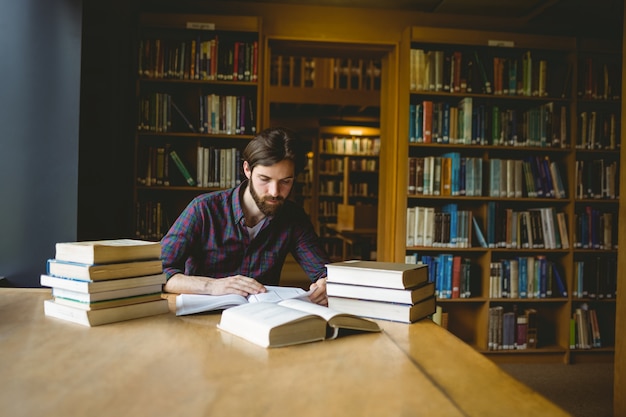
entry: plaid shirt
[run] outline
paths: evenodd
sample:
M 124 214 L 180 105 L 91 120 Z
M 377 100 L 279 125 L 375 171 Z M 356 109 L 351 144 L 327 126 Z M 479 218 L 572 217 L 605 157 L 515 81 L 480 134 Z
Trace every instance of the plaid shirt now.
M 280 213 L 276 216 L 267 218 L 256 237 L 251 240 L 246 227 L 241 202 L 241 194 L 247 185 L 245 181 L 236 188 L 200 195 L 193 199 L 181 214 L 161 241 L 163 266 L 168 279 L 176 273 L 220 278 L 239 274 L 253 278 L 265 285 L 278 285 L 283 264 L 288 253 L 290 252 L 313 282 L 327 275 L 325 265 L 329 262 L 328 256 L 320 244 L 309 218 L 301 207 L 286 199 Z

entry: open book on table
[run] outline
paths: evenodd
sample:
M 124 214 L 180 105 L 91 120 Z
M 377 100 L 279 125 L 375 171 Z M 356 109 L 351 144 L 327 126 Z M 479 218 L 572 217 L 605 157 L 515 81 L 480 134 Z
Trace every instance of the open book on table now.
M 355 315 L 343 313 L 302 299 L 293 298 L 275 303 L 260 302 L 243 304 L 223 311 L 218 328 L 263 347 L 278 347 L 336 338 L 342 330 L 366 332 L 377 332 L 382 331 L 376 322 Z
M 246 297 L 234 294 L 216 295 L 182 294 L 176 296 L 176 315 L 178 316 L 225 309 L 244 304 L 259 302 L 277 303 L 283 300 L 298 298 L 307 299 L 311 292 L 295 287 L 266 286 L 267 293 L 253 294 Z

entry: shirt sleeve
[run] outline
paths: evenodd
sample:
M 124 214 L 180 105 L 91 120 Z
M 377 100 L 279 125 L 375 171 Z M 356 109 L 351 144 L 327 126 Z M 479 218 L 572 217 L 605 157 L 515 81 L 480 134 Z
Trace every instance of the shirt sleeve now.
M 307 215 L 298 221 L 298 233 L 296 233 L 296 240 L 294 248 L 291 252 L 294 258 L 313 282 L 319 279 L 327 276 L 326 266 L 331 260 L 321 244 L 319 236 L 316 233 Z
M 193 246 L 194 235 L 199 217 L 197 204 L 194 200 L 188 205 L 176 220 L 167 233 L 161 240 L 161 257 L 163 265 L 163 271 L 168 279 L 172 276 L 178 273 L 185 273 L 185 263 L 190 253 Z

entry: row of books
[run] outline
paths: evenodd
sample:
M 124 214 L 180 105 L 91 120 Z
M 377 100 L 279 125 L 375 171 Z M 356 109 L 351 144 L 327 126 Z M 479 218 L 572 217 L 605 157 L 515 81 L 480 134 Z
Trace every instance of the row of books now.
M 477 50 L 470 51 L 450 50 L 429 50 L 418 48 L 412 48 L 410 52 L 410 91 L 422 92 L 427 91 L 458 93 L 470 93 L 504 95 L 535 96 L 543 97 L 547 96 L 560 97 L 568 85 L 564 83 L 560 91 L 548 91 L 548 86 L 556 83 L 547 83 L 550 76 L 557 80 L 557 75 L 550 72 L 552 68 L 547 59 L 534 57 L 532 51 L 517 52 L 499 56 L 489 55 Z
M 145 38 L 140 40 L 138 55 L 138 73 L 140 77 L 163 79 L 197 80 L 244 81 L 253 82 L 258 80 L 258 41 L 232 40 L 214 34 L 209 38 L 205 36 L 181 40 L 177 39 Z
M 376 197 L 377 193 L 377 183 L 370 181 L 349 181 L 348 196 L 353 197 Z M 319 196 L 326 197 L 338 197 L 343 196 L 344 190 L 344 181 L 340 180 L 328 179 L 330 180 L 320 180 L 319 187 Z
M 222 148 L 211 146 L 199 146 L 197 149 L 197 169 L 196 182 L 199 187 L 209 187 L 230 188 L 240 184 L 244 176 L 242 169 L 241 156 L 241 150 L 237 148 Z
M 602 347 L 602 337 L 599 323 L 597 310 L 591 308 L 585 303 L 580 307 L 575 309 L 570 320 L 570 349 L 585 349 L 598 348 Z
M 146 150 L 145 166 L 138 172 L 137 183 L 146 186 L 165 186 L 185 184 L 195 186 L 196 182 L 192 176 L 187 164 L 184 162 L 176 151 L 172 149 L 171 144 L 166 144 L 163 146 L 149 146 Z M 171 170 L 171 162 L 177 169 Z
M 471 145 L 558 147 L 567 147 L 568 142 L 567 107 L 549 102 L 530 108 L 504 108 L 497 104 L 489 105 L 476 101 L 471 97 L 466 97 L 457 102 L 426 100 L 409 104 L 409 143 L 434 143 Z
M 578 199 L 619 199 L 619 162 L 614 160 L 602 159 L 594 159 L 592 160 L 577 160 L 575 166 L 575 197 Z
M 573 298 L 608 299 L 615 299 L 617 292 L 616 286 L 617 280 L 617 259 L 614 257 L 588 257 L 588 258 L 574 261 L 574 286 L 572 292 Z
M 325 217 L 323 218 L 332 217 L 336 217 L 338 212 L 338 207 L 339 201 L 321 200 L 319 202 L 319 208 L 318 212 L 320 217 Z
M 538 346 L 538 325 L 537 310 L 532 308 L 526 308 L 522 314 L 515 311 L 505 311 L 504 306 L 494 306 L 489 308 L 488 329 L 488 350 L 514 350 L 533 349 Z
M 415 263 L 428 266 L 429 281 L 435 283 L 435 294 L 438 299 L 446 299 L 471 298 L 473 289 L 472 276 L 475 271 L 470 259 L 462 256 L 444 253 L 436 255 L 424 255 L 416 263 L 417 254 L 414 260 L 406 259 L 410 263 Z
M 499 197 L 518 198 L 522 197 L 539 198 L 567 198 L 567 189 L 558 164 L 547 156 L 530 156 L 522 160 L 493 158 L 488 160 L 489 170 L 489 181 L 487 189 L 490 197 Z
M 360 90 L 380 90 L 381 80 L 381 61 L 377 59 L 347 58 L 330 58 L 314 57 L 292 56 L 273 54 L 271 59 L 270 74 L 270 86 L 293 87 Z
M 320 138 L 319 143 L 319 150 L 320 154 L 356 155 L 370 155 L 375 156 L 379 154 L 381 145 L 380 138 L 360 137 L 359 136 L 345 137 L 333 136 L 335 137 Z
M 135 238 L 140 240 L 159 241 L 172 224 L 173 220 L 170 210 L 162 201 L 150 200 L 141 200 L 136 202 L 135 229 Z
M 445 204 L 440 208 L 420 206 L 407 207 L 407 216 L 406 247 L 413 247 L 469 248 L 473 246 L 472 230 L 474 226 L 480 246 L 484 237 L 471 211 L 459 209 L 456 203 Z
M 184 162 L 175 150 L 171 150 L 171 145 L 167 144 L 163 146 L 150 146 L 147 150 L 148 155 L 146 160 L 145 175 L 137 178 L 139 184 L 147 186 L 167 186 L 185 183 L 190 186 L 206 187 L 229 188 L 240 184 L 243 177 L 241 169 L 241 151 L 237 148 L 223 148 L 198 146 L 196 153 L 196 168 L 195 175 L 190 165 Z M 178 175 L 172 173 L 170 169 L 170 158 L 176 167 Z
M 498 202 L 487 202 L 487 228 L 486 239 L 488 247 L 495 248 L 518 248 L 541 249 L 568 249 L 570 245 L 567 222 L 565 213 L 552 207 L 546 207 L 530 208 L 526 210 L 517 210 L 507 207 L 502 207 Z
M 214 94 L 200 95 L 198 104 L 197 116 L 192 118 L 175 103 L 170 93 L 154 92 L 141 96 L 139 105 L 138 130 L 144 132 L 162 133 L 177 132 L 186 132 L 228 135 L 239 135 L 252 134 L 256 133 L 255 116 L 256 102 L 254 98 L 247 96 L 222 95 Z
M 583 249 L 612 250 L 617 248 L 617 213 L 609 211 L 605 211 L 589 206 L 576 209 L 574 221 L 574 233 L 573 240 L 575 248 Z
M 556 263 L 552 262 L 542 255 L 534 256 L 520 256 L 513 258 L 490 262 L 489 298 L 509 298 L 513 299 L 567 297 L 567 285 Z
M 436 310 L 435 293 L 435 283 L 429 280 L 428 265 L 422 265 L 387 262 L 352 260 L 327 264 L 327 290 L 329 307 L 338 311 L 365 317 L 409 323 L 415 322 L 433 314 Z
M 576 149 L 598 149 L 615 150 L 621 148 L 621 143 L 619 129 L 619 115 L 614 112 L 582 111 L 578 113 L 578 130 L 579 134 L 576 143 Z
M 374 158 L 356 158 L 354 157 L 349 159 L 347 168 L 352 172 L 374 172 L 378 171 L 378 160 Z M 321 159 L 319 164 L 320 174 L 329 175 L 342 175 L 345 169 L 344 158 L 332 158 L 327 158 Z
M 169 312 L 167 300 L 162 298 L 162 287 L 165 282 L 160 255 L 160 242 L 125 239 L 76 242 L 63 242 L 55 244 L 55 258 L 47 260 L 46 273 L 40 276 L 40 285 L 52 288 L 52 299 L 43 301 L 45 315 L 88 326 L 93 326 L 165 313 Z
M 585 99 L 606 100 L 619 100 L 621 96 L 621 63 L 617 61 L 609 62 L 590 56 L 581 58 L 578 66 L 579 72 L 579 79 L 578 96 Z
M 438 156 L 408 157 L 408 195 L 452 195 L 481 196 L 483 192 L 483 160 L 479 157 L 463 157 L 459 152 L 451 152 Z

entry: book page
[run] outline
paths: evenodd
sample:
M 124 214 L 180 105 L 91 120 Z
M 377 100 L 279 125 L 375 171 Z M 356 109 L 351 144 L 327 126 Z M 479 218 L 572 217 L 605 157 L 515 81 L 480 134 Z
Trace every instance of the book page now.
M 236 294 L 216 295 L 186 294 L 179 294 L 176 298 L 176 315 L 178 316 L 228 308 L 234 306 L 248 303 L 245 297 Z
M 295 298 L 300 298 L 307 299 L 313 290 L 308 291 L 295 287 L 266 286 L 267 292 L 265 293 L 249 295 L 247 298 L 242 296 L 233 294 L 217 295 L 191 294 L 181 294 L 176 297 L 176 316 L 191 314 L 228 308 L 243 304 L 258 302 L 277 303 L 284 300 Z
M 289 299 L 279 302 L 278 304 L 283 306 L 313 314 L 323 317 L 326 321 L 330 321 L 332 318 L 341 313 L 335 310 L 316 304 L 312 302 L 298 299 Z
M 266 302 L 277 303 L 284 300 L 295 298 L 307 298 L 312 292 L 312 290 L 306 291 L 300 288 L 296 287 L 265 286 L 268 291 L 266 293 L 254 294 L 249 295 L 247 299 L 250 302 Z

